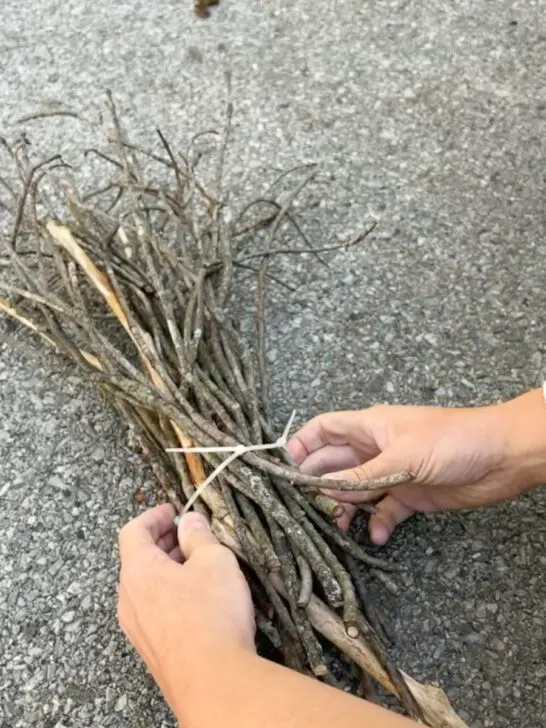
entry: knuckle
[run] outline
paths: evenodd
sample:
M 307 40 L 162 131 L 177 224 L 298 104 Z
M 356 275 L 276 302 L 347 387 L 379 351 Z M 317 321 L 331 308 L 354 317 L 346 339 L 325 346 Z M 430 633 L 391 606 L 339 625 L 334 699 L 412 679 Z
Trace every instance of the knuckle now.
M 202 566 L 212 571 L 224 571 L 238 567 L 237 557 L 227 546 L 212 544 L 210 546 L 197 550 L 193 555 L 201 562 Z
M 121 551 L 126 541 L 131 528 L 131 524 L 127 523 L 119 530 L 118 537 L 118 544 Z
M 367 468 L 363 465 L 359 465 L 353 469 L 352 474 L 352 478 L 349 479 L 358 480 L 366 480 L 370 479 L 370 474 Z

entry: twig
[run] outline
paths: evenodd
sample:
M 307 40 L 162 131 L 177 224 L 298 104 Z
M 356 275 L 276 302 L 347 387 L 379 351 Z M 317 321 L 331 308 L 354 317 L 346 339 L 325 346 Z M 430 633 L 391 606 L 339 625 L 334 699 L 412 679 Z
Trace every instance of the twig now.
M 245 256 L 244 258 L 238 260 L 237 262 L 244 263 L 259 258 L 277 256 L 312 254 L 316 255 L 325 252 L 335 252 L 341 250 L 346 250 L 357 245 L 369 236 L 377 226 L 377 221 L 374 221 L 367 230 L 360 234 L 352 240 L 347 242 L 320 248 L 303 249 L 285 248 L 279 248 L 272 250 L 267 250 L 257 253 Z
M 165 452 L 197 453 L 201 454 L 210 453 L 231 453 L 208 477 L 199 487 L 184 507 L 184 514 L 188 511 L 196 500 L 203 492 L 216 478 L 227 467 L 236 459 L 249 452 L 259 451 L 285 448 L 287 441 L 289 432 L 295 417 L 295 410 L 291 416 L 287 424 L 283 433 L 276 442 L 268 444 L 246 445 L 240 444 L 232 446 L 195 447 L 179 448 L 167 448 Z
M 308 604 L 312 595 L 313 583 L 312 571 L 308 563 L 304 557 L 298 554 L 297 558 L 297 562 L 300 573 L 300 589 L 297 601 L 298 607 L 306 607 Z
M 68 117 L 76 119 L 81 121 L 82 119 L 81 115 L 75 112 L 68 110 L 58 110 L 56 111 L 45 111 L 33 113 L 26 116 L 20 118 L 17 123 L 22 124 L 32 121 L 46 118 L 57 117 Z

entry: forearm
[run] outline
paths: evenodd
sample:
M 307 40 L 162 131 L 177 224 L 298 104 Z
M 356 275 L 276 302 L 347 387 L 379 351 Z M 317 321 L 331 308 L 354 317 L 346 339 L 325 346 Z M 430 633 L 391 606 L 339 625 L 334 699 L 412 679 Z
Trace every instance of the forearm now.
M 380 707 L 337 690 L 247 652 L 237 652 L 214 661 L 201 660 L 202 664 L 196 664 L 189 679 L 180 676 L 182 686 L 175 711 L 182 727 L 186 728 L 297 728 L 312 725 L 316 728 L 352 728 L 369 726 L 375 728 L 410 728 L 416 724 Z
M 499 416 L 502 420 L 506 449 L 506 456 L 507 460 L 513 468 L 521 477 L 523 488 L 529 488 L 546 482 L 546 404 L 542 389 L 536 389 L 510 401 L 498 406 Z

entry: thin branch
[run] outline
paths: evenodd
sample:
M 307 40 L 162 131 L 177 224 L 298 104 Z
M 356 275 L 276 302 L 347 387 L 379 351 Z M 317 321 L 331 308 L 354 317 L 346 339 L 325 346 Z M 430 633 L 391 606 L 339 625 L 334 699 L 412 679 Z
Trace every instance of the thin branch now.
M 246 256 L 236 262 L 244 263 L 259 258 L 276 256 L 312 254 L 317 254 L 327 252 L 335 252 L 341 250 L 347 250 L 359 244 L 370 235 L 377 226 L 377 221 L 374 221 L 368 229 L 353 239 L 343 243 L 327 246 L 321 248 L 305 249 L 281 248 L 268 251 L 264 251 Z
M 57 110 L 55 111 L 43 111 L 30 114 L 17 120 L 17 124 L 23 124 L 32 121 L 46 118 L 57 117 L 66 117 L 73 118 L 80 121 L 84 121 L 81 115 L 73 111 L 67 110 Z

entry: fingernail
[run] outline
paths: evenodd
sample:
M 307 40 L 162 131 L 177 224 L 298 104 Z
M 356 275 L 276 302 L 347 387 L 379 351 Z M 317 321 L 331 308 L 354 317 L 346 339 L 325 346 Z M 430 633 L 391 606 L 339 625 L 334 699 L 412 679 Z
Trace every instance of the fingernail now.
M 209 524 L 206 518 L 202 514 L 195 512 L 191 512 L 186 514 L 179 519 L 179 525 L 185 532 L 189 532 L 205 530 L 210 530 Z
M 381 546 L 386 544 L 389 538 L 389 532 L 387 528 L 384 524 L 376 523 L 370 526 L 370 538 L 373 543 L 377 545 Z
M 323 479 L 328 480 L 346 480 L 346 476 L 344 472 L 342 471 L 340 472 L 329 473 L 323 476 L 322 475 Z

